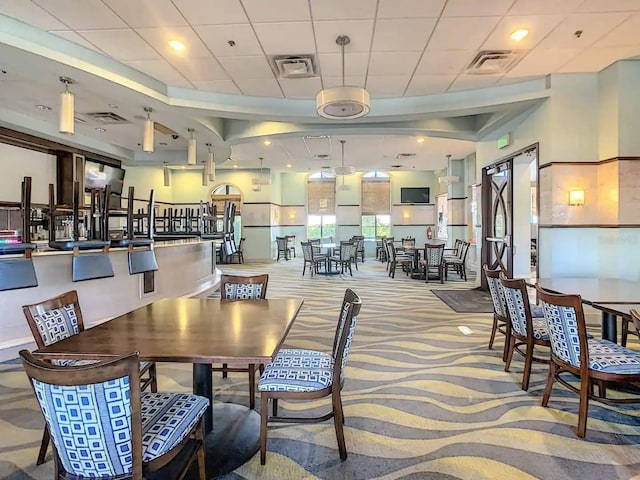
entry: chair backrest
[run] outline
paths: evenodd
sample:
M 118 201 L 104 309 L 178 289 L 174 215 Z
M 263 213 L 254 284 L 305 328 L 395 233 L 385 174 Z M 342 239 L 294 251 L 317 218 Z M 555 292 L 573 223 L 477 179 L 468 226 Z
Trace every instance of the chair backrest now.
M 313 260 L 313 249 L 312 244 L 309 240 L 309 242 L 301 242 L 301 246 L 303 254 L 304 260 L 309 262 Z
M 287 247 L 287 237 L 276 237 L 276 239 L 277 247 L 278 251 L 286 251 Z
M 425 244 L 425 259 L 427 266 L 437 266 L 442 264 L 443 257 L 444 251 L 444 244 Z
M 405 238 L 402 238 L 401 242 L 401 246 L 405 248 L 415 248 L 415 238 L 409 237 Z
M 265 299 L 269 275 L 267 274 L 251 276 L 239 276 L 222 274 L 221 279 L 221 299 L 226 300 L 253 299 Z
M 500 277 L 501 269 L 493 270 L 489 269 L 485 263 L 483 266 L 483 270 L 486 276 L 493 304 L 494 314 L 501 318 L 503 321 L 507 321 L 507 312 L 506 301 L 502 284 Z
M 529 301 L 526 289 L 526 284 L 524 279 L 506 279 L 503 274 L 500 279 L 501 281 L 506 302 L 507 310 L 510 321 L 511 328 L 513 333 L 522 337 L 533 338 L 533 331 Z
M 632 321 L 637 335 L 640 337 L 640 312 L 634 309 L 631 309 L 630 312 L 631 319 Z
M 333 373 L 334 379 L 338 378 L 342 381 L 344 377 L 344 370 L 354 334 L 357 322 L 357 317 L 360 311 L 362 303 L 359 296 L 352 289 L 346 289 L 339 316 L 332 353 L 334 360 L 334 368 Z
M 393 240 L 388 239 L 384 241 L 387 254 L 387 258 L 393 263 L 396 259 L 396 253 L 394 244 Z
M 73 290 L 41 302 L 23 306 L 22 309 L 38 348 L 41 348 L 83 331 L 84 327 L 82 315 L 78 299 L 77 291 Z
M 352 249 L 354 244 L 350 241 L 341 241 L 340 244 L 340 260 L 343 261 L 348 261 L 352 256 Z
M 537 286 L 538 298 L 542 306 L 548 330 L 551 346 L 551 352 L 553 357 L 576 368 L 581 368 L 586 372 L 589 365 L 589 358 L 586 327 L 581 299 L 580 295 L 562 295 L 549 293 Z
M 142 480 L 142 434 L 139 371 L 138 357 L 136 353 L 103 362 L 73 367 L 62 367 L 43 362 L 27 351 L 22 349 L 20 356 L 47 424 L 55 449 L 57 462 L 64 471 L 74 475 L 94 478 L 130 475 L 137 480 Z
M 364 236 L 363 236 L 359 235 L 361 236 L 356 236 L 357 238 L 357 251 L 360 252 L 364 252 Z
M 462 243 L 460 247 L 459 248 L 459 258 L 463 263 L 466 261 L 466 257 L 470 246 L 470 242 L 462 241 Z
M 242 253 L 243 253 L 243 250 L 245 239 L 246 238 L 242 237 L 237 247 L 237 252 Z

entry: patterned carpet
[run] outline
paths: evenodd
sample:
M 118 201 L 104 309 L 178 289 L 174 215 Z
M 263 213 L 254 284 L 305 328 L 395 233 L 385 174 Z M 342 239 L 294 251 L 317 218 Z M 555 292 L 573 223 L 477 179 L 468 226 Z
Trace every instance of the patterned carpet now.
M 476 284 L 452 279 L 443 285 L 408 279 L 399 272 L 394 280 L 387 277 L 382 264 L 369 260 L 352 276 L 303 276 L 301 259 L 275 264 L 221 266 L 226 271 L 237 273 L 270 273 L 268 297 L 304 297 L 305 304 L 287 340 L 287 346 L 330 350 L 339 304 L 346 287 L 352 287 L 364 300 L 349 360 L 343 397 L 346 420 L 346 437 L 349 459 L 340 463 L 332 423 L 272 427 L 269 432 L 267 464 L 260 467 L 258 455 L 224 479 L 383 479 L 387 480 L 448 479 L 640 479 L 640 412 L 634 407 L 607 407 L 594 401 L 591 405 L 586 440 L 575 437 L 578 398 L 557 385 L 547 410 L 539 406 L 547 367 L 534 364 L 529 393 L 521 390 L 522 361 L 515 357 L 511 373 L 504 373 L 501 358 L 502 340 L 498 340 L 494 351 L 487 350 L 491 314 L 457 314 L 431 293 L 430 289 L 470 289 Z M 43 422 L 23 371 L 18 364 L 0 364 L 0 479 L 48 479 L 52 477 L 51 461 L 37 469 L 34 464 Z M 214 375 L 215 400 L 248 403 L 246 374 L 231 374 L 226 381 Z M 159 365 L 161 391 L 189 391 L 191 387 L 191 366 L 165 363 Z M 284 411 L 325 410 L 327 400 L 302 403 L 280 403 Z M 459 327 L 466 326 L 473 332 L 464 336 Z M 597 326 L 597 316 L 589 322 Z

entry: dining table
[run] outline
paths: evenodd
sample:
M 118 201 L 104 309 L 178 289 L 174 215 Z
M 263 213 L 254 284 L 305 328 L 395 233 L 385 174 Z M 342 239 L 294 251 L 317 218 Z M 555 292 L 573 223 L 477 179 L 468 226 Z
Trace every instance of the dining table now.
M 211 401 L 204 418 L 206 436 L 205 441 L 206 469 L 208 478 L 230 472 L 244 463 L 258 451 L 260 418 L 258 413 L 244 406 L 230 403 L 213 402 L 212 363 L 245 364 L 266 364 L 272 360 L 283 343 L 303 304 L 301 299 L 233 300 L 182 298 L 166 298 L 144 306 L 38 350 L 37 353 L 47 358 L 100 359 L 137 352 L 141 361 L 192 363 L 193 367 L 193 393 L 207 398 Z

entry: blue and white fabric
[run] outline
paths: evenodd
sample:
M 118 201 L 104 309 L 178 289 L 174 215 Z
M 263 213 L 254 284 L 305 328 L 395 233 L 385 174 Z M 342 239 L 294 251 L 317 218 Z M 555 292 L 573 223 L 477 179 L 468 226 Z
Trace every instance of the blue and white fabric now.
M 494 313 L 501 317 L 506 318 L 507 315 L 506 310 L 506 302 L 505 298 L 502 284 L 499 278 L 486 277 L 493 303 L 494 309 Z
M 250 283 L 244 284 L 235 284 L 227 283 L 225 286 L 224 299 L 257 299 L 261 298 L 262 294 L 263 285 L 261 283 L 255 284 Z
M 591 369 L 606 373 L 625 374 L 640 374 L 640 353 L 606 340 L 592 339 L 588 339 L 589 365 Z
M 512 330 L 515 334 L 523 337 L 527 337 L 527 314 L 522 291 L 517 288 L 508 288 L 503 285 L 503 289 L 507 307 L 511 321 Z M 543 324 L 538 324 L 538 329 L 547 329 Z M 543 335 L 543 332 L 539 331 L 539 335 Z
M 99 477 L 125 475 L 132 471 L 132 455 L 130 389 L 128 376 L 101 383 L 76 386 L 66 386 L 52 385 L 34 380 L 33 386 L 61 462 L 66 471 L 75 475 L 90 477 Z M 143 461 L 148 462 L 168 452 L 182 441 L 201 418 L 208 405 L 207 398 L 185 394 L 171 394 L 143 393 L 141 399 Z
M 534 318 L 544 318 L 544 311 L 542 307 L 543 306 L 534 305 L 530 305 L 531 316 Z
M 73 304 L 69 304 L 62 307 L 62 308 L 39 312 L 34 318 L 39 333 L 45 345 L 49 345 L 79 333 L 78 321 L 74 306 Z
M 332 356 L 323 352 L 313 350 L 299 349 L 281 349 L 271 363 L 274 367 L 285 368 L 314 368 L 329 369 L 333 367 L 334 361 Z
M 427 245 L 425 250 L 427 265 L 432 266 L 437 266 L 442 264 L 443 258 L 444 249 L 444 245 L 432 246 Z
M 532 318 L 533 334 L 534 339 L 543 340 L 549 341 L 549 337 L 548 330 L 546 322 L 544 318 Z
M 578 326 L 576 313 L 574 307 L 565 307 L 547 303 L 542 301 L 543 308 L 552 350 L 553 354 L 559 359 L 575 367 L 580 367 L 580 346 L 578 332 Z

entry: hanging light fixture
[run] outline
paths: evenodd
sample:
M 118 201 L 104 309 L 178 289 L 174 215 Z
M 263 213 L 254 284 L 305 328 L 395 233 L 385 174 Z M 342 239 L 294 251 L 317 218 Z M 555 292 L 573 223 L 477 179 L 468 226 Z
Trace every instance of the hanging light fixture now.
M 209 175 L 208 168 L 208 161 L 203 161 L 202 178 L 202 186 L 204 187 L 208 186 Z
M 73 135 L 74 133 L 74 95 L 68 90 L 69 86 L 73 84 L 73 80 L 67 77 L 60 77 L 59 79 L 65 86 L 65 91 L 60 96 L 59 133 Z
M 189 127 L 188 132 L 190 132 L 190 137 L 188 145 L 187 160 L 188 165 L 196 165 L 196 158 L 197 154 L 196 149 L 196 141 L 194 135 L 195 130 Z
M 370 110 L 370 97 L 368 92 L 363 88 L 351 86 L 345 86 L 345 56 L 344 47 L 350 43 L 350 38 L 344 34 L 337 37 L 336 42 L 341 48 L 342 64 L 342 86 L 328 88 L 320 91 L 316 96 L 317 114 L 325 118 L 339 120 L 355 119 L 367 115 Z
M 164 162 L 163 174 L 164 178 L 164 186 L 166 187 L 170 187 L 171 185 L 171 173 L 167 162 Z
M 154 150 L 154 122 L 150 118 L 150 113 L 152 112 L 152 108 L 148 107 L 145 107 L 144 110 L 147 114 L 147 118 L 144 124 L 143 138 L 142 151 L 152 153 Z
M 211 148 L 211 143 L 207 143 L 206 146 L 208 147 L 207 166 L 209 181 L 215 182 L 216 178 L 216 167 L 214 159 L 214 154 Z
M 336 176 L 340 176 L 351 175 L 354 173 L 355 169 L 353 166 L 345 166 L 344 163 L 344 144 L 347 142 L 344 140 L 340 140 L 342 153 L 342 162 L 341 166 L 337 167 L 335 167 L 334 172 Z

